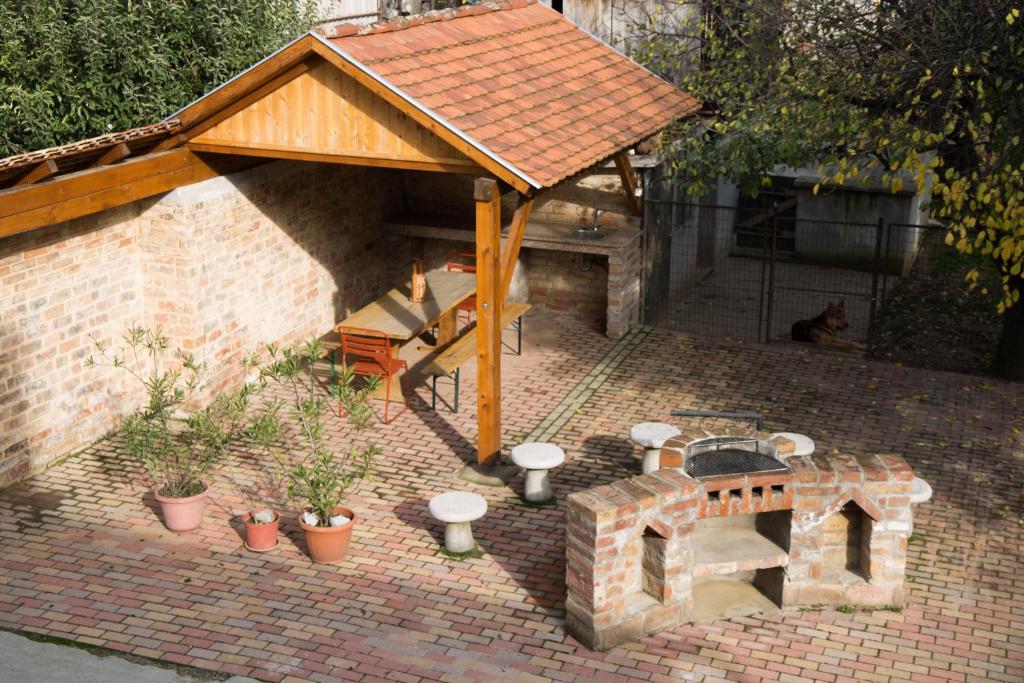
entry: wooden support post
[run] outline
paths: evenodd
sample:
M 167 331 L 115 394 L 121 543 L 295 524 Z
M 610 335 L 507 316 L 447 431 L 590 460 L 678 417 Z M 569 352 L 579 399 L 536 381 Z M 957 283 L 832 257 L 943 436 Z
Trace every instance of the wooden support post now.
M 614 161 L 619 172 L 623 187 L 631 208 L 636 216 L 641 216 L 643 208 L 641 200 L 637 195 L 637 182 L 636 175 L 629 160 L 628 154 L 625 150 L 615 155 Z
M 532 196 L 520 195 L 520 200 L 513 217 L 512 222 L 501 255 L 501 285 L 500 296 L 502 303 L 506 301 L 512 278 L 519 254 L 521 245 L 534 200 Z
M 475 181 L 474 196 L 476 204 L 476 276 L 477 324 L 476 328 L 478 391 L 478 464 L 495 464 L 501 449 L 501 387 L 500 382 L 501 306 L 500 221 L 501 203 L 496 181 L 488 178 L 479 178 Z

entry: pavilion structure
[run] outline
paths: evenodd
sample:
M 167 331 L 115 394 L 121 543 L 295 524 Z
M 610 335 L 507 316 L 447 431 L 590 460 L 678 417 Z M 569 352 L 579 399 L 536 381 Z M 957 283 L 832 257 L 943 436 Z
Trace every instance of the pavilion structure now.
M 311 31 L 163 121 L 156 124 L 0 160 L 0 238 L 92 214 L 273 159 L 289 159 L 475 176 L 477 282 L 478 462 L 490 463 L 500 451 L 500 315 L 532 207 L 537 196 L 591 166 L 614 159 L 634 211 L 642 209 L 627 150 L 700 108 L 691 97 L 573 25 L 560 14 L 532 0 L 514 0 L 445 11 L 369 26 L 342 25 L 329 35 Z M 502 245 L 501 196 L 515 191 L 518 204 Z

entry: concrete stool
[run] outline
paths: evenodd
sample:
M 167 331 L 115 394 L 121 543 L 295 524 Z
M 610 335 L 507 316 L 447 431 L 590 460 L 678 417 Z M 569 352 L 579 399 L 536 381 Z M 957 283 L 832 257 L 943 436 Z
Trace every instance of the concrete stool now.
M 795 451 L 789 455 L 799 456 L 804 456 L 814 454 L 816 446 L 813 440 L 805 435 L 797 433 L 785 432 L 771 434 L 771 438 L 782 437 L 790 440 L 795 443 Z
M 647 474 L 660 469 L 660 452 L 665 441 L 680 435 L 681 431 L 671 424 L 654 422 L 645 422 L 633 426 L 630 431 L 630 441 L 644 448 L 644 455 L 642 465 L 642 473 Z
M 547 502 L 553 498 L 548 471 L 564 463 L 565 455 L 563 449 L 551 443 L 537 442 L 528 442 L 513 447 L 511 454 L 512 461 L 518 466 L 527 470 L 526 476 L 524 498 L 531 502 Z
M 910 496 L 910 503 L 917 504 L 925 502 L 931 498 L 933 492 L 931 486 L 924 480 L 915 476 L 912 481 Z
M 446 523 L 445 542 L 445 549 L 452 553 L 467 553 L 475 547 L 471 529 L 471 522 L 480 518 L 486 513 L 488 508 L 486 500 L 480 495 L 470 492 L 452 491 L 435 496 L 429 502 L 430 513 L 438 520 Z

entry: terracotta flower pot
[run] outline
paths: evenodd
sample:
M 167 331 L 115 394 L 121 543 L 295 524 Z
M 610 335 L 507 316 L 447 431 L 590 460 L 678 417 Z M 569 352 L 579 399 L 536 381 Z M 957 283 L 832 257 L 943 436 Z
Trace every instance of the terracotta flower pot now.
M 270 550 L 276 547 L 278 543 L 277 539 L 277 535 L 280 519 L 280 513 L 274 512 L 275 517 L 273 521 L 269 523 L 260 524 L 253 522 L 251 513 L 247 513 L 243 516 L 246 532 L 246 538 L 245 545 L 250 550 L 260 552 Z
M 157 486 L 154 490 L 155 497 L 160 505 L 164 524 L 169 530 L 177 532 L 184 532 L 193 530 L 201 525 L 208 498 L 209 489 L 208 484 L 201 493 L 185 498 L 172 498 L 163 496 L 159 492 L 162 486 Z
M 355 520 L 355 513 L 347 507 L 338 506 L 332 509 L 333 515 L 341 514 L 349 517 L 350 522 L 338 527 L 316 527 L 306 524 L 300 514 L 299 523 L 304 532 L 307 547 L 314 562 L 319 563 L 328 563 L 340 560 L 344 557 L 350 541 Z

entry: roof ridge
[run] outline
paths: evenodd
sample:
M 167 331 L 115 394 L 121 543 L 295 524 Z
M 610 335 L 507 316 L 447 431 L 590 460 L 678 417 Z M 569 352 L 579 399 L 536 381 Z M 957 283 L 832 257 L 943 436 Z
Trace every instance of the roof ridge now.
M 449 21 L 461 18 L 480 15 L 496 11 L 504 11 L 524 8 L 537 3 L 537 0 L 485 0 L 479 4 L 467 5 L 453 9 L 444 9 L 406 17 L 400 17 L 367 25 L 348 23 L 336 25 L 330 33 L 324 32 L 324 37 L 329 39 L 385 33 L 407 29 L 426 24 L 442 21 Z

